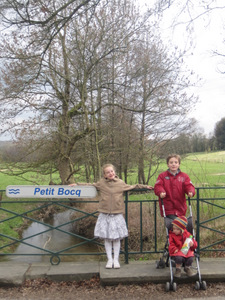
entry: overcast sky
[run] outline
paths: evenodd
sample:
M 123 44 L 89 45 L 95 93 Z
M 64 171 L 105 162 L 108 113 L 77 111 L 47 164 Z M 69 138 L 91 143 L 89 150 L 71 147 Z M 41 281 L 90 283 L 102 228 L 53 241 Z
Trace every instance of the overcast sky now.
M 174 6 L 169 8 L 165 13 L 163 17 L 163 23 L 161 23 L 161 34 L 164 41 L 178 46 L 180 49 L 184 49 L 186 43 L 191 41 L 193 42 L 192 47 L 188 53 L 193 54 L 186 57 L 185 61 L 189 68 L 191 69 L 202 78 L 202 85 L 193 89 L 195 95 L 199 96 L 199 101 L 190 117 L 193 117 L 199 121 L 199 126 L 204 129 L 205 134 L 213 133 L 216 122 L 220 121 L 225 115 L 225 74 L 223 75 L 217 70 L 222 68 L 222 64 L 224 63 L 223 69 L 225 70 L 225 57 L 222 61 L 222 57 L 216 56 L 212 54 L 213 50 L 218 50 L 225 54 L 225 44 L 223 44 L 225 29 L 224 17 L 225 13 L 225 9 L 218 9 L 213 11 L 209 16 L 205 15 L 194 23 L 194 32 L 191 36 L 187 34 L 186 29 L 187 24 L 177 25 L 173 31 L 171 28 L 172 21 L 174 20 L 173 16 L 177 13 L 178 9 Z M 194 12 L 196 15 L 203 10 L 197 6 L 198 1 L 196 0 L 196 4 Z M 184 21 L 188 19 L 189 16 L 181 15 L 180 21 Z M 141 4 L 146 3 L 150 3 L 146 0 L 138 0 Z M 222 5 L 221 0 L 217 0 L 216 6 Z

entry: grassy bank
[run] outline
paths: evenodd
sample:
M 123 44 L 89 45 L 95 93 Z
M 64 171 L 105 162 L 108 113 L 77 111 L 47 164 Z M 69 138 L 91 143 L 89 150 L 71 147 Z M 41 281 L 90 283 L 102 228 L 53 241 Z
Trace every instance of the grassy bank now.
M 182 158 L 180 168 L 181 170 L 189 175 L 194 185 L 198 187 L 203 186 L 225 186 L 225 151 L 219 151 L 221 152 L 200 153 L 196 153 L 187 155 L 186 157 Z M 164 171 L 168 169 L 165 158 L 164 160 L 161 160 L 160 164 L 156 173 L 151 179 L 149 183 L 153 186 L 159 174 Z M 137 170 L 135 169 L 129 173 L 129 182 L 133 184 L 137 182 Z M 155 167 L 152 165 L 153 172 Z
M 184 172 L 188 173 L 192 181 L 195 186 L 225 186 L 225 151 L 219 151 L 221 152 L 200 153 L 196 153 L 187 155 L 186 157 L 182 159 L 180 168 Z M 38 171 L 30 172 L 24 175 L 25 179 L 0 173 L 0 189 L 3 190 L 9 185 L 31 185 L 31 180 L 41 185 L 48 185 L 50 181 L 49 175 L 41 175 Z M 154 185 L 157 178 L 158 174 L 166 170 L 167 168 L 166 161 L 162 160 L 155 175 L 151 179 L 150 185 Z M 132 169 L 129 173 L 128 179 L 128 183 L 131 184 L 137 183 L 137 169 Z M 59 175 L 54 173 L 53 181 L 60 182 Z M 77 180 L 80 182 L 86 180 L 81 176 L 77 176 Z M 152 166 L 153 172 L 155 167 L 156 166 Z M 1 168 L 4 169 L 3 163 Z

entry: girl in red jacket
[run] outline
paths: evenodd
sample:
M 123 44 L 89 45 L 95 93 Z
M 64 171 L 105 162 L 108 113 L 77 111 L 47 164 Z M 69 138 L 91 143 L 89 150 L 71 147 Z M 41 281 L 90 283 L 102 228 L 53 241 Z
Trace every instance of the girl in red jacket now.
M 176 277 L 181 277 L 181 267 L 183 263 L 184 265 L 184 270 L 189 277 L 196 275 L 196 274 L 191 268 L 192 262 L 193 264 L 194 251 L 197 247 L 197 243 L 193 237 L 189 244 L 190 247 L 186 255 L 181 250 L 182 247 L 187 237 L 190 237 L 191 234 L 186 230 L 187 223 L 187 219 L 184 215 L 173 220 L 172 225 L 173 228 L 172 231 L 169 231 L 169 254 L 171 258 L 175 261 L 176 267 L 176 271 L 174 275 Z

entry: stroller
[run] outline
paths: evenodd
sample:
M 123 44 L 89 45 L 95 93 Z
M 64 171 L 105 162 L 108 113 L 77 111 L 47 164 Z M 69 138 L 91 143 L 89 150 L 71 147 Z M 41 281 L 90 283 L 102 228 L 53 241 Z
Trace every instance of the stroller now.
M 166 266 L 170 268 L 170 282 L 166 282 L 166 286 L 165 288 L 167 292 L 171 290 L 176 291 L 177 287 L 176 282 L 174 282 L 173 273 L 173 267 L 175 267 L 175 263 L 171 258 L 169 255 L 169 231 L 172 225 L 171 224 L 173 220 L 167 217 L 166 218 L 165 210 L 163 202 L 163 199 L 161 199 L 164 221 L 166 229 L 167 238 L 165 246 L 163 252 L 163 254 L 159 261 L 156 262 L 156 268 L 161 269 L 166 267 Z M 201 276 L 199 264 L 199 256 L 195 249 L 194 253 L 197 267 L 196 266 L 198 277 L 199 275 L 199 279 L 195 284 L 195 289 L 198 290 L 201 288 L 206 291 L 206 282 L 201 280 Z M 191 233 L 194 238 L 195 238 L 194 228 L 193 227 L 192 214 L 192 210 L 190 202 L 190 198 L 188 196 L 188 200 L 190 215 L 187 219 L 188 220 L 187 231 Z

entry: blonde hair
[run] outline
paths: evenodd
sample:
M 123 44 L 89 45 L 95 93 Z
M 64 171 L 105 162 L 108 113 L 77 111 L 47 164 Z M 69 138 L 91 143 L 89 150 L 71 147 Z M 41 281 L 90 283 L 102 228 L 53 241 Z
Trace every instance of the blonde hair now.
M 116 172 L 115 166 L 112 164 L 104 164 L 102 167 L 102 171 L 103 177 L 105 173 L 105 169 L 109 167 L 113 168 L 114 172 Z
M 180 155 L 176 154 L 169 154 L 166 161 L 167 161 L 167 165 L 168 164 L 170 159 L 172 158 L 176 158 L 179 162 L 179 165 L 181 163 L 181 159 Z

